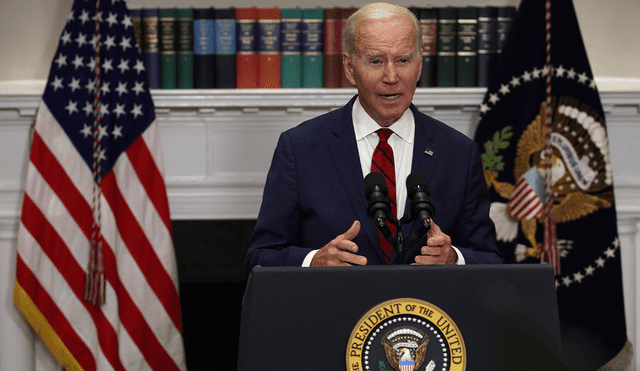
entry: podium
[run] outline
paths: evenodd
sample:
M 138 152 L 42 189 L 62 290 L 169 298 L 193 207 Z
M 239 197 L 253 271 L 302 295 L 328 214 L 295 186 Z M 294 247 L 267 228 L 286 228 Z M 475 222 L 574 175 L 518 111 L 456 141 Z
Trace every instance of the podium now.
M 364 341 L 367 336 L 377 338 L 369 344 L 376 347 L 401 333 L 426 333 L 430 349 L 418 370 L 424 370 L 431 360 L 437 370 L 562 370 L 559 322 L 553 269 L 549 264 L 532 265 L 403 266 L 373 266 L 328 268 L 256 267 L 248 280 L 242 308 L 238 366 L 238 371 L 253 370 L 393 370 L 392 362 L 386 360 L 380 351 L 368 350 Z M 392 322 L 411 319 L 419 325 L 404 326 L 412 330 L 390 331 Z M 424 310 L 394 315 L 393 310 L 403 311 L 414 298 Z M 413 358 L 425 352 L 415 349 L 418 341 L 405 338 L 404 343 L 396 343 L 396 351 L 400 352 L 402 344 L 414 343 Z M 361 351 L 366 353 L 362 363 L 354 361 L 348 364 L 349 356 L 361 356 Z M 433 324 L 424 323 L 430 311 Z

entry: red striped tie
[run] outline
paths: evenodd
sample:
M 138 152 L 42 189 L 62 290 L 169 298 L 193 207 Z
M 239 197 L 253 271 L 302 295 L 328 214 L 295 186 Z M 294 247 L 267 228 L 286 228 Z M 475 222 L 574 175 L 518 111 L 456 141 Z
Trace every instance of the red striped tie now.
M 391 207 L 393 215 L 397 215 L 396 198 L 395 169 L 393 150 L 387 141 L 393 131 L 385 128 L 377 131 L 379 138 L 379 142 L 374 152 L 372 159 L 371 172 L 380 172 L 385 178 L 389 193 L 389 197 L 391 201 Z M 393 252 L 393 247 L 382 235 L 379 230 L 378 233 L 385 257 L 385 261 L 388 265 Z M 395 236 L 396 228 L 392 223 L 388 222 L 386 223 Z

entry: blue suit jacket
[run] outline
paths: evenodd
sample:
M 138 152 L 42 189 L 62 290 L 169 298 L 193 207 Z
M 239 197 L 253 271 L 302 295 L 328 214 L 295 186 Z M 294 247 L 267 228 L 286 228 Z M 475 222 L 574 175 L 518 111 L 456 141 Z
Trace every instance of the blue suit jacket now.
M 375 224 L 367 214 L 367 201 L 364 194 L 364 183 L 351 116 L 354 97 L 346 106 L 303 123 L 281 134 L 266 181 L 261 208 L 245 262 L 245 269 L 248 274 L 255 265 L 270 266 L 300 266 L 308 252 L 322 247 L 337 236 L 347 231 L 356 219 L 363 226 L 354 241 L 359 247 L 359 254 L 367 257 L 369 264 L 385 264 Z M 432 118 L 421 113 L 412 105 L 415 122 L 415 137 L 411 172 L 420 171 L 428 177 L 436 210 L 432 219 L 452 240 L 452 244 L 460 249 L 467 263 L 502 263 L 502 258 L 496 245 L 494 224 L 489 217 L 489 199 L 476 144 L 463 134 Z M 411 264 L 427 238 L 412 246 L 407 246 L 405 262 Z M 404 225 L 402 229 L 407 242 L 419 227 L 416 221 Z M 398 180 L 397 186 L 405 186 L 404 180 Z M 410 211 L 410 200 L 404 210 Z M 425 150 L 432 150 L 432 155 L 425 154 Z

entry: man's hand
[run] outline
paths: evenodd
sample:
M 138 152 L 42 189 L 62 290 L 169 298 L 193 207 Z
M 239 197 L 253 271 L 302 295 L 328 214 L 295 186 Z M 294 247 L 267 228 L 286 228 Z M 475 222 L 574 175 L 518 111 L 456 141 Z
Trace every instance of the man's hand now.
M 451 244 L 451 238 L 440 230 L 441 229 L 431 220 L 431 228 L 427 235 L 427 245 L 422 247 L 420 254 L 415 257 L 415 263 L 412 265 L 451 265 L 456 264 L 458 258 L 456 253 Z
M 360 222 L 356 220 L 347 232 L 340 235 L 323 247 L 318 250 L 311 262 L 310 266 L 339 266 L 360 265 L 364 265 L 368 262 L 365 257 L 357 255 L 358 247 L 352 240 L 357 236 L 360 230 Z

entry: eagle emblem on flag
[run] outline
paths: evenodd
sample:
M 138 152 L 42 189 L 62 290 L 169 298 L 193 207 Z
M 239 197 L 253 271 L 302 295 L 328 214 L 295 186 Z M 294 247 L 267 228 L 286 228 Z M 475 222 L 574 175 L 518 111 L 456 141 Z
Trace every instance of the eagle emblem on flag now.
M 558 224 L 579 219 L 593 213 L 602 208 L 610 208 L 613 203 L 613 192 L 602 192 L 612 184 L 612 176 L 609 164 L 609 149 L 604 127 L 593 109 L 573 98 L 563 97 L 553 100 L 554 110 L 551 143 L 553 148 L 551 174 L 553 211 Z M 540 257 L 542 243 L 535 239 L 539 220 L 543 215 L 545 180 L 546 170 L 544 166 L 546 104 L 542 102 L 540 112 L 523 133 L 518 140 L 513 176 L 518 180 L 515 185 L 499 181 L 497 171 L 485 168 L 484 172 L 487 185 L 494 188 L 497 193 L 509 202 L 492 202 L 490 214 L 496 225 L 497 237 L 499 241 L 510 242 L 516 239 L 519 227 L 529 242 L 529 246 L 519 244 L 516 248 L 516 260 L 521 261 L 528 257 Z M 566 255 L 571 245 L 571 241 L 563 241 L 559 245 L 560 253 Z M 495 146 L 488 142 L 486 146 Z

